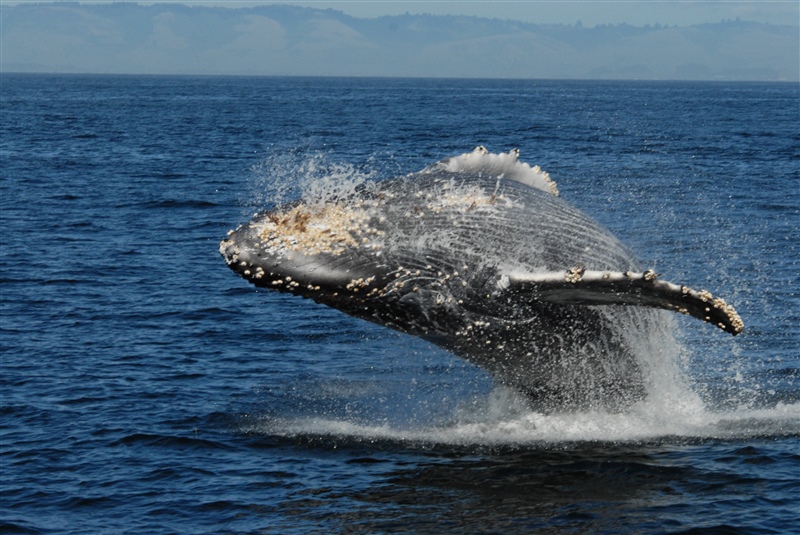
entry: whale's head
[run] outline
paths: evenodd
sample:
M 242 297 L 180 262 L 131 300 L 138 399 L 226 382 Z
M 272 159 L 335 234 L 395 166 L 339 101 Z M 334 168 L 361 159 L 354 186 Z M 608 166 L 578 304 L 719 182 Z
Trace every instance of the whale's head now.
M 326 202 L 304 199 L 255 214 L 251 220 L 230 231 L 219 250 L 230 268 L 256 286 L 309 298 L 354 316 L 402 331 L 431 338 L 464 330 L 472 320 L 471 311 L 483 313 L 483 303 L 472 296 L 491 282 L 497 263 L 496 244 L 484 238 L 474 224 L 502 213 L 515 204 L 499 192 L 497 180 L 491 177 L 476 183 L 473 177 L 430 172 L 372 184 Z
M 439 282 L 441 286 L 465 287 L 466 263 L 473 270 L 483 257 L 494 264 L 498 255 L 486 229 L 475 229 L 515 204 L 499 191 L 501 177 L 521 188 L 534 190 L 547 198 L 555 198 L 557 190 L 549 175 L 540 169 L 518 161 L 519 151 L 491 155 L 481 146 L 472 152 L 440 161 L 418 173 L 383 182 L 372 182 L 330 198 L 309 197 L 256 214 L 250 221 L 229 232 L 228 238 L 220 243 L 220 251 L 229 267 L 256 286 L 301 295 L 342 309 L 342 300 L 357 302 L 385 296 L 395 298 L 420 289 L 413 281 Z M 516 219 L 502 216 L 506 222 Z
M 458 304 L 446 284 L 435 284 L 438 278 L 444 283 L 453 277 L 441 272 L 441 268 L 413 254 L 398 254 L 401 239 L 405 244 L 414 235 L 398 228 L 396 211 L 404 209 L 390 191 L 372 192 L 362 191 L 335 202 L 325 203 L 299 201 L 257 214 L 248 222 L 231 231 L 220 245 L 220 252 L 231 269 L 256 286 L 309 298 L 348 314 L 405 332 L 424 335 L 435 329 L 436 318 L 443 322 L 462 321 L 463 314 L 451 309 Z M 456 328 L 448 325 L 445 330 Z
M 221 241 L 220 251 L 229 267 L 253 284 L 257 286 L 314 298 L 321 301 L 352 295 L 374 295 L 388 284 L 390 272 L 381 260 L 381 236 L 384 232 L 372 226 L 372 219 L 362 201 L 350 204 L 342 202 L 332 204 L 294 203 L 256 214 L 252 220 L 229 232 L 228 239 Z

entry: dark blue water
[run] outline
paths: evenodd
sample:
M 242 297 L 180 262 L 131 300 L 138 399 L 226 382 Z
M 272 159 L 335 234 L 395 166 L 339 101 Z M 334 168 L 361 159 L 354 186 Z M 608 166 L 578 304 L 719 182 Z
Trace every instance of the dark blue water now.
M 797 529 L 800 469 L 800 98 L 797 84 L 768 84 L 55 76 L 2 75 L 0 91 L 2 359 L 0 531 L 10 533 L 790 533 Z M 227 269 L 216 251 L 227 230 L 276 199 L 291 197 L 312 179 L 386 178 L 471 149 L 480 143 L 497 152 L 519 146 L 524 160 L 550 171 L 564 198 L 607 225 L 666 279 L 708 289 L 734 303 L 747 324 L 737 339 L 692 319 L 675 318 L 680 346 L 675 372 L 647 402 L 625 414 L 535 414 L 492 383 L 483 373 L 434 347 L 297 298 L 255 290 Z

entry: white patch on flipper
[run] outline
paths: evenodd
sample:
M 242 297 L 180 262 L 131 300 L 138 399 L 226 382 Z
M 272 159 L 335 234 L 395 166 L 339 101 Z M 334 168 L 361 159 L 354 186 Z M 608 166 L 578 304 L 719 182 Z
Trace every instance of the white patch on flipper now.
M 558 191 L 556 185 L 547 172 L 543 171 L 539 166 L 532 166 L 518 160 L 520 150 L 514 149 L 506 153 L 494 154 L 488 152 L 484 147 L 480 146 L 475 148 L 472 152 L 445 159 L 429 167 L 425 171 L 446 171 L 456 173 L 462 172 L 479 173 L 506 179 L 510 179 L 553 194 L 558 196 Z

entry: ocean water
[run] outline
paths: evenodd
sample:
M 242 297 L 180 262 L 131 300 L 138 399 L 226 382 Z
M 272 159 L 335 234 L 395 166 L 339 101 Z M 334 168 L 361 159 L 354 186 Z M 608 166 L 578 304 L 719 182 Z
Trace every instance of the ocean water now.
M 797 84 L 20 75 L 0 77 L 0 219 L 2 226 L 0 289 L 0 532 L 14 533 L 793 533 L 800 518 L 800 94 Z M 736 338 L 687 317 L 674 318 L 678 341 L 672 371 L 646 401 L 621 414 L 587 413 L 537 414 L 480 371 L 430 344 L 355 319 L 300 298 L 256 290 L 227 269 L 216 248 L 227 231 L 257 211 L 321 184 L 378 180 L 419 169 L 439 159 L 468 151 L 478 144 L 497 152 L 519 147 L 521 159 L 549 171 L 565 199 L 605 224 L 666 280 L 709 289 L 738 307 L 746 330 Z

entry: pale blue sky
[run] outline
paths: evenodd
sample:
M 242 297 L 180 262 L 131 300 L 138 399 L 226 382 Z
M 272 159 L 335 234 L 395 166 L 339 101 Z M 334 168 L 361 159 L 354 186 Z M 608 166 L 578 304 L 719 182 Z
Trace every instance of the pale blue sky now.
M 145 4 L 164 3 L 213 6 L 240 7 L 273 4 L 287 4 L 325 9 L 331 8 L 359 18 L 371 18 L 387 15 L 413 14 L 464 15 L 541 23 L 558 23 L 573 24 L 579 20 L 586 26 L 626 23 L 638 26 L 660 24 L 684 26 L 703 23 L 713 23 L 735 18 L 756 22 L 800 26 L 800 2 L 796 0 L 506 0 L 481 1 L 471 0 L 307 0 L 301 1 L 283 0 L 277 1 L 259 0 L 145 0 L 134 3 Z M 11 5 L 42 2 L 42 0 L 0 0 L 2 4 Z M 110 3 L 116 0 L 82 0 L 82 4 Z
M 797 0 L 754 2 L 574 1 L 379 1 L 285 0 L 279 3 L 262 0 L 182 0 L 193 8 L 176 8 L 177 0 L 149 0 L 150 6 L 101 1 L 35 4 L 30 1 L 0 0 L 5 9 L 0 37 L 0 70 L 19 72 L 91 72 L 177 74 L 245 74 L 256 75 L 535 78 L 746 80 L 798 80 L 800 45 Z M 382 15 L 400 15 L 406 12 L 422 16 L 409 19 L 372 20 Z M 281 3 L 307 6 L 314 9 L 287 9 L 264 5 Z M 629 23 L 597 32 L 593 25 Z M 480 16 L 472 21 L 440 15 Z M 238 9 L 222 10 L 219 6 L 234 8 L 264 6 L 258 10 Z M 349 14 L 353 19 L 342 18 L 337 12 Z M 573 26 L 579 20 L 585 29 Z
M 744 20 L 766 23 L 800 25 L 800 2 L 793 0 L 732 1 L 720 0 L 707 1 L 645 0 L 500 0 L 488 1 L 454 0 L 349 0 L 338 1 L 324 0 L 288 1 L 238 0 L 185 0 L 177 3 L 237 7 L 271 4 L 288 4 L 306 6 L 321 9 L 331 8 L 359 18 L 370 18 L 386 15 L 413 14 L 464 15 L 515 20 L 538 23 L 563 23 L 572 24 L 579 20 L 586 26 L 625 23 L 639 26 L 656 23 L 683 26 L 740 18 Z M 175 0 L 159 0 L 151 3 L 176 3 Z

